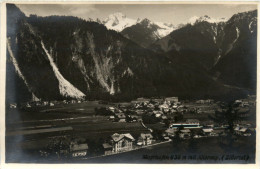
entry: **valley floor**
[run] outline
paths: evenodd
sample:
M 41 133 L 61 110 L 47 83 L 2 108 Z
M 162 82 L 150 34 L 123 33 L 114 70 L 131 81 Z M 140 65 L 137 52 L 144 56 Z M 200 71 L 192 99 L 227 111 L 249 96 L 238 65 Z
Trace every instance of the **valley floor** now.
M 221 135 L 203 135 L 202 133 L 197 137 L 193 134 L 187 138 L 172 137 L 167 139 L 164 132 L 167 129 L 165 120 L 161 119 L 162 115 L 156 119 L 147 116 L 153 112 L 160 113 L 160 111 L 149 110 L 145 116 L 135 114 L 134 116 L 139 120 L 127 122 L 119 122 L 114 120 L 110 120 L 111 115 L 105 115 L 97 114 L 97 108 L 105 108 L 104 110 L 115 108 L 120 104 L 122 109 L 125 113 L 130 110 L 137 113 L 143 110 L 138 106 L 127 109 L 123 108 L 131 105 L 131 103 L 104 104 L 94 101 L 71 104 L 63 104 L 52 106 L 38 107 L 37 109 L 31 108 L 25 110 L 15 109 L 8 109 L 6 117 L 6 163 L 19 163 L 23 162 L 30 163 L 254 163 L 255 161 L 255 111 L 255 106 L 247 107 L 240 107 L 239 111 L 250 110 L 247 114 L 247 118 L 246 125 L 250 124 L 250 136 L 246 136 L 239 134 L 229 134 L 228 130 Z M 55 152 L 52 144 L 57 140 L 65 140 L 76 137 L 85 139 L 89 147 L 90 154 L 85 157 L 79 157 L 75 158 L 69 157 L 64 158 L 56 155 L 60 149 Z M 220 109 L 217 103 L 204 104 L 193 102 L 182 103 L 179 107 L 189 107 L 190 111 L 182 112 L 181 119 L 183 121 L 197 118 L 201 123 L 210 128 L 215 110 Z M 135 139 L 132 150 L 115 154 L 105 155 L 100 152 L 100 146 L 108 139 L 115 133 L 130 133 Z M 152 133 L 154 136 L 152 144 L 148 146 L 138 146 L 137 141 L 141 133 Z M 163 110 L 163 116 L 170 119 L 174 118 L 176 113 L 165 113 Z M 144 123 L 144 117 L 150 120 L 157 120 L 153 123 Z M 46 155 L 47 151 L 53 151 L 51 155 Z M 175 111 L 171 106 L 169 109 Z M 117 113 L 111 113 L 116 116 Z

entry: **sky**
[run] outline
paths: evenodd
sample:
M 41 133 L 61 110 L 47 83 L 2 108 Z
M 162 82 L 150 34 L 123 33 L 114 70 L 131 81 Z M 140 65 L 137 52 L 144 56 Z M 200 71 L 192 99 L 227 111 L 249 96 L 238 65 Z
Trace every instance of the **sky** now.
M 190 18 L 196 16 L 198 17 L 206 15 L 216 19 L 224 18 L 229 19 L 233 15 L 237 13 L 257 9 L 257 4 L 192 4 L 129 4 L 38 4 L 34 5 L 26 4 L 17 5 L 27 16 L 31 14 L 35 14 L 40 16 L 59 15 L 65 15 L 76 16 L 85 19 L 91 18 L 94 19 L 98 18 L 102 20 L 106 18 L 111 14 L 118 12 L 125 14 L 129 18 L 136 19 L 140 18 L 141 19 L 147 18 L 153 21 L 158 22 L 174 23 L 175 25 L 188 22 Z

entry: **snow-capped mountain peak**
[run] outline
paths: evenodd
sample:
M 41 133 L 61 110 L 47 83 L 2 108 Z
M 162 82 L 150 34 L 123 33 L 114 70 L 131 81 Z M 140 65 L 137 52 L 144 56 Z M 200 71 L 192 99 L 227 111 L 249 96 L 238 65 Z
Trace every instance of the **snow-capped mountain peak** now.
M 115 12 L 117 13 L 110 14 L 107 19 L 121 19 L 126 18 L 126 15 L 123 14 L 119 12 Z
M 167 35 L 171 32 L 176 29 L 174 25 L 172 23 L 154 22 L 146 18 L 142 19 L 138 18 L 139 19 L 133 19 L 129 18 L 125 15 L 119 12 L 115 12 L 117 13 L 110 14 L 103 22 L 104 25 L 109 29 L 114 30 L 120 32 L 124 29 L 133 25 L 138 24 L 142 24 L 148 27 L 149 28 L 155 28 L 158 30 L 154 33 L 159 37 L 163 37 Z
M 203 15 L 205 16 L 197 17 L 199 16 L 194 16 L 190 18 L 188 23 L 191 23 L 189 24 L 194 25 L 196 23 L 202 22 L 205 21 L 210 23 L 214 23 L 225 22 L 226 20 L 225 18 L 221 18 L 217 19 L 209 17 L 208 15 Z
M 111 14 L 103 21 L 103 23 L 108 29 L 114 30 L 119 32 L 123 30 L 125 28 L 133 25 L 137 23 L 137 21 L 135 19 L 127 18 L 126 15 L 123 14 L 119 12 Z
M 159 28 L 157 31 L 160 38 L 161 36 L 161 38 L 166 36 L 172 32 L 172 31 L 176 29 L 176 28 L 173 24 L 169 23 L 155 22 L 156 26 L 157 24 Z
M 148 19 L 146 18 L 142 20 L 141 19 L 140 23 L 149 24 L 152 22 Z

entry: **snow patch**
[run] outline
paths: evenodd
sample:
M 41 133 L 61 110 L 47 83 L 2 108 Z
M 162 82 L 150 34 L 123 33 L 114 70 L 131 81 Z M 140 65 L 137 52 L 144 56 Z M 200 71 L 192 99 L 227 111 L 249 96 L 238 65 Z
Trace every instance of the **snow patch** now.
M 112 74 L 111 76 L 111 72 L 110 72 L 113 67 L 113 65 L 110 61 L 111 58 L 109 58 L 103 57 L 100 62 L 98 58 L 98 57 L 102 57 L 102 55 L 100 56 L 95 53 L 95 44 L 93 40 L 94 35 L 88 32 L 87 31 L 87 36 L 89 43 L 88 42 L 89 49 L 95 64 L 95 69 L 97 77 L 97 79 L 101 85 L 101 86 L 105 88 L 105 90 L 111 94 L 115 93 L 114 84 L 114 78 Z M 108 78 L 111 82 L 111 88 L 107 82 Z
M 219 54 L 214 64 L 215 65 L 216 65 L 221 57 L 221 55 Z
M 11 48 L 11 47 L 10 43 L 11 44 L 10 40 L 11 42 L 10 36 L 7 41 L 7 48 L 10 55 L 11 62 L 12 62 L 15 68 L 15 70 L 20 78 L 24 81 L 25 84 L 29 91 L 30 92 L 32 93 L 32 97 L 33 96 L 39 100 L 32 91 L 27 81 L 22 73 L 20 69 L 17 61 L 15 57 L 14 56 L 13 52 Z
M 233 42 L 233 44 L 236 43 L 237 39 L 238 40 L 240 32 L 238 28 L 236 26 L 236 38 Z
M 127 27 L 129 27 L 137 23 L 137 20 L 132 19 L 128 18 L 124 15 L 121 13 L 115 13 L 110 15 L 109 15 L 107 19 L 106 18 L 104 22 L 103 22 L 105 26 L 109 29 L 114 30 L 120 32 Z
M 196 23 L 205 21 L 211 23 L 216 23 L 228 21 L 224 18 L 217 18 L 219 19 L 212 18 L 206 15 L 199 17 L 198 16 L 194 16 L 189 19 L 188 23 L 191 23 L 189 24 L 194 25 Z
M 249 29 L 252 34 L 251 26 L 253 22 L 252 20 L 249 25 Z
M 177 29 L 174 25 L 170 23 L 156 22 L 149 21 L 148 19 L 142 19 L 138 18 L 137 20 L 125 17 L 127 16 L 121 13 L 115 13 L 110 15 L 109 14 L 108 18 L 103 21 L 103 24 L 109 29 L 114 30 L 120 32 L 124 29 L 131 26 L 144 21 L 147 20 L 148 24 L 148 28 L 149 28 L 153 25 L 157 25 L 159 27 L 157 31 L 154 33 L 160 38 L 161 38 L 167 35 L 173 31 L 173 30 Z
M 110 91 L 110 95 L 114 95 L 115 93 L 114 84 L 113 80 L 112 82 Z
M 122 76 L 126 75 L 127 73 L 129 76 L 133 76 L 134 75 L 131 69 L 129 67 L 123 72 Z
M 216 38 L 217 37 L 213 36 L 213 40 L 216 45 Z
M 57 79 L 59 83 L 59 87 L 60 93 L 62 96 L 75 98 L 79 99 L 85 96 L 82 92 L 75 87 L 62 76 L 54 62 L 52 57 L 50 55 L 45 47 L 44 43 L 41 40 L 41 43 L 42 47 L 45 52 L 47 56 L 51 66 Z
M 170 23 L 154 22 L 154 24 L 155 24 L 160 27 L 157 29 L 157 33 L 159 36 L 161 38 L 166 36 L 176 29 L 176 27 Z
M 250 33 L 253 33 L 254 32 L 254 28 L 251 26 L 255 26 L 256 22 L 256 18 L 254 18 L 254 20 L 250 22 L 249 27 Z

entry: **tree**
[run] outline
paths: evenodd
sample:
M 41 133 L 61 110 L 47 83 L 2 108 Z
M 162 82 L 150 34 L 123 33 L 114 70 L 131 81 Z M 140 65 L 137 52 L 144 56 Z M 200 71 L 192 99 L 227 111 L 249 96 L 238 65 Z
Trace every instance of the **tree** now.
M 164 122 L 166 127 L 168 128 L 170 125 L 170 120 L 169 119 L 165 119 Z
M 228 105 L 222 104 L 220 105 L 222 109 L 221 111 L 215 111 L 215 116 L 214 120 L 219 124 L 224 125 L 228 124 L 228 128 L 233 135 L 234 129 L 234 123 L 239 120 L 241 120 L 244 118 L 239 115 L 239 109 L 237 109 L 235 104 L 232 102 L 231 102 L 227 104 Z
M 65 150 L 65 151 L 69 152 L 70 144 L 70 140 L 67 136 L 63 136 L 61 137 L 54 137 L 50 139 L 49 140 L 47 147 L 47 149 L 48 153 L 52 156 L 57 156 L 58 159 L 61 159 L 62 156 L 66 156 L 68 154 L 65 154 L 61 153 L 61 150 Z

